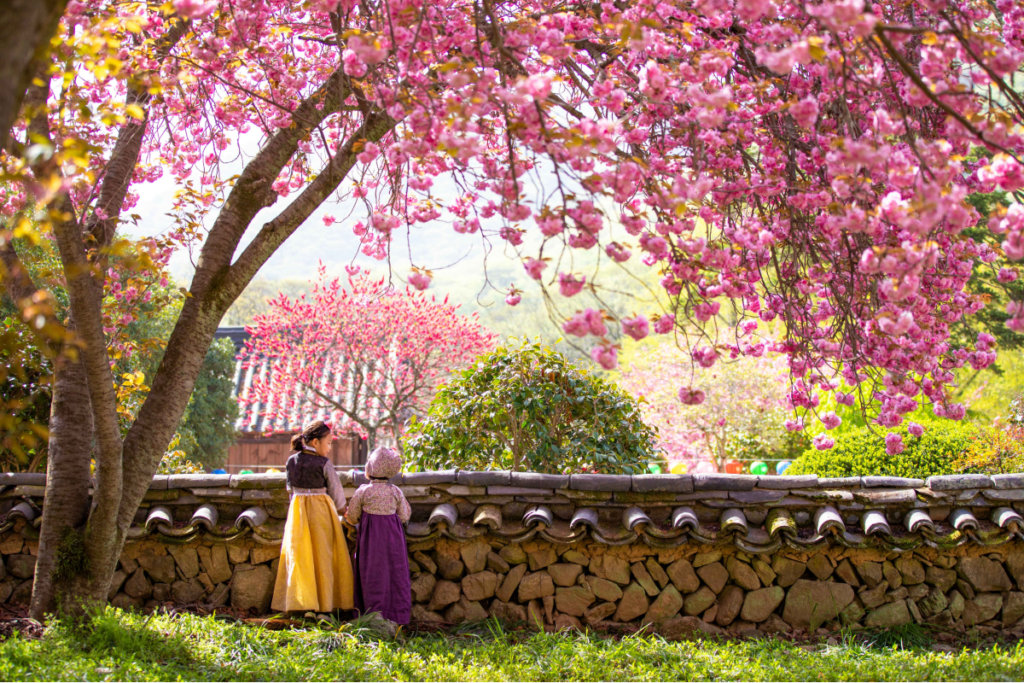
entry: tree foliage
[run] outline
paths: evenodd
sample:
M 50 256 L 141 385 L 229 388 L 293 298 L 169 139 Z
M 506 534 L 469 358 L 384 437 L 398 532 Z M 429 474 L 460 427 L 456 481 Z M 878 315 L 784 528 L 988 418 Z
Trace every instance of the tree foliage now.
M 494 335 L 480 325 L 476 316 L 461 316 L 457 306 L 409 288 L 398 290 L 356 268 L 351 271 L 345 288 L 339 278 L 328 278 L 322 267 L 310 293 L 291 299 L 283 294 L 270 302 L 270 312 L 257 316 L 243 355 L 245 364 L 258 367 L 268 364 L 266 376 L 256 377 L 241 400 L 249 410 L 265 404 L 264 418 L 269 431 L 292 415 L 324 414 L 336 431 L 355 431 L 368 440 L 371 449 L 381 432 L 397 440 L 409 418 L 424 411 L 438 384 L 493 347 Z
M 413 422 L 405 440 L 409 463 L 420 469 L 506 469 L 551 473 L 641 473 L 650 461 L 658 458 L 656 447 L 657 431 L 643 422 L 638 403 L 620 388 L 599 376 L 568 361 L 561 353 L 538 341 L 523 340 L 520 344 L 507 344 L 477 359 L 472 366 L 440 388 L 424 419 Z

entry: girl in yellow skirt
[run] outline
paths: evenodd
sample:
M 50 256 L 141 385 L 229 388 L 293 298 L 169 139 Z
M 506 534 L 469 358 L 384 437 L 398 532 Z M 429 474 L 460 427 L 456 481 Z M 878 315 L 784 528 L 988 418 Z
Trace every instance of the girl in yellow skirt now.
M 350 557 L 339 520 L 345 509 L 345 496 L 333 464 L 327 457 L 333 438 L 330 426 L 320 419 L 305 426 L 302 433 L 291 438 L 294 452 L 286 462 L 287 486 L 291 496 L 272 606 L 277 611 L 312 611 L 320 613 L 352 609 L 354 601 L 354 583 Z

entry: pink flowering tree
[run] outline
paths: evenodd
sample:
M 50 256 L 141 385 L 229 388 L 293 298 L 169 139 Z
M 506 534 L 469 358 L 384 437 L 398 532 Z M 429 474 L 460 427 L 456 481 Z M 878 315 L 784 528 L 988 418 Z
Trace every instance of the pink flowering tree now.
M 710 463 L 712 471 L 724 472 L 725 462 L 731 458 L 741 442 L 747 445 L 754 441 L 763 452 L 777 450 L 785 440 L 790 409 L 787 400 L 786 370 L 784 360 L 749 356 L 693 369 L 684 354 L 669 339 L 660 342 L 633 346 L 623 365 L 619 382 L 627 391 L 640 398 L 645 421 L 657 427 L 660 447 L 670 462 L 684 462 L 691 472 L 703 468 L 702 463 Z M 697 390 L 679 390 L 680 387 L 699 386 Z
M 70 327 L 82 352 L 55 376 L 55 404 L 75 415 L 63 420 L 67 457 L 53 459 L 32 614 L 53 603 L 53 558 L 65 527 L 81 531 L 89 570 L 62 584 L 75 599 L 103 600 L 131 521 L 178 423 L 219 319 L 268 258 L 327 200 L 343 201 L 356 217 L 333 229 L 352 229 L 366 255 L 395 263 L 392 245 L 410 230 L 443 230 L 517 253 L 528 276 L 552 292 L 551 305 L 603 367 L 615 367 L 619 350 L 604 332 L 670 334 L 702 369 L 757 348 L 751 338 L 722 338 L 709 323 L 721 309 L 754 324 L 777 321 L 782 332 L 767 350 L 787 356 L 791 405 L 808 414 L 845 382 L 881 427 L 892 428 L 922 399 L 940 416 L 964 415 L 949 393 L 957 368 L 992 364 L 995 354 L 990 336 L 955 341 L 949 328 L 987 305 L 964 287 L 976 268 L 1001 268 L 1024 256 L 1024 203 L 999 204 L 987 216 L 996 246 L 966 233 L 982 217 L 965 199 L 974 192 L 1024 191 L 1024 102 L 1013 86 L 1024 56 L 1024 7 L 1013 0 L 905 0 L 868 6 L 861 0 L 693 0 L 575 3 L 449 0 L 176 0 L 160 4 L 80 0 L 69 3 L 35 78 L 0 84 L 24 88 L 21 109 L 0 162 L 17 183 L 0 194 L 3 279 L 25 311 L 39 286 L 23 279 L 16 244 L 29 216 L 47 216 L 46 238 L 58 245 L 70 300 Z M 169 244 L 195 250 L 196 274 L 150 391 L 124 437 L 119 430 L 103 310 L 104 262 L 118 224 L 130 218 L 139 186 L 166 174 L 178 182 L 176 224 L 165 233 Z M 580 279 L 572 255 L 595 253 L 625 267 L 658 269 L 666 305 L 622 318 L 596 306 L 575 314 Z M 430 265 L 414 252 L 407 267 L 414 287 L 430 287 Z M 73 444 L 96 444 L 96 495 L 88 501 L 88 447 Z M 1024 329 L 1024 302 L 1010 298 L 1007 326 Z M 673 389 L 694 403 L 703 389 L 684 376 Z M 590 274 L 582 287 L 600 288 Z
M 409 288 L 398 292 L 355 268 L 344 287 L 339 278 L 328 279 L 323 268 L 308 297 L 290 299 L 283 295 L 270 302 L 271 312 L 256 317 L 243 356 L 245 362 L 268 367 L 239 400 L 246 407 L 265 405 L 264 418 L 272 428 L 275 421 L 294 415 L 321 415 L 339 431 L 353 431 L 368 439 L 371 450 L 382 433 L 391 436 L 401 449 L 401 435 L 407 418 L 424 413 L 440 383 L 470 364 L 476 357 L 493 349 L 495 335 L 479 324 L 476 316 L 459 315 L 457 306 Z

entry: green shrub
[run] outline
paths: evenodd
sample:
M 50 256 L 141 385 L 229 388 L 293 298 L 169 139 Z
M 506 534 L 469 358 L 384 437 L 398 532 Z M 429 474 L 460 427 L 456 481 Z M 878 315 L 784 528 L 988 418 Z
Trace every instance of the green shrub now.
M 884 439 L 886 431 L 877 427 L 874 433 L 863 427 L 836 435 L 833 449 L 822 451 L 810 448 L 787 470 L 786 474 L 815 474 L 822 477 L 873 476 L 892 476 L 921 478 L 958 472 L 955 461 L 971 447 L 978 428 L 972 423 L 937 420 L 923 423 L 926 432 L 919 438 L 908 434 L 905 425 L 892 430 L 902 435 L 905 448 L 901 454 L 887 455 Z
M 476 362 L 438 391 L 424 420 L 411 423 L 405 439 L 405 455 L 413 470 L 458 468 L 479 470 L 508 469 L 550 473 L 639 473 L 660 456 L 656 450 L 657 431 L 642 422 L 638 402 L 618 386 L 568 361 L 563 355 L 538 342 L 523 341 L 519 346 L 504 346 L 478 358 Z

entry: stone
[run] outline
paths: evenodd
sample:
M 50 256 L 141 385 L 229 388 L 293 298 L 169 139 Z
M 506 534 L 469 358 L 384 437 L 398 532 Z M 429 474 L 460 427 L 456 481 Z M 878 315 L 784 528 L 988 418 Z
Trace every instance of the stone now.
M 804 563 L 786 558 L 776 554 L 772 559 L 771 569 L 777 574 L 776 584 L 786 589 L 791 586 L 804 574 L 806 567 Z
M 668 575 L 662 566 L 658 563 L 654 557 L 649 557 L 645 563 L 645 567 L 650 575 L 657 583 L 660 588 L 663 589 L 669 584 L 670 580 Z
M 631 572 L 636 581 L 645 591 L 649 597 L 654 597 L 658 595 L 660 591 L 645 566 L 638 562 L 631 565 Z
M 700 586 L 700 581 L 695 572 L 690 562 L 684 559 L 679 559 L 667 567 L 667 573 L 673 585 L 683 594 L 688 594 L 697 591 Z
M 413 558 L 420 566 L 422 570 L 435 575 L 437 571 L 437 564 L 428 556 L 420 551 L 413 552 Z
M 623 591 L 623 597 L 620 599 L 614 620 L 620 622 L 627 622 L 642 616 L 647 612 L 650 604 L 646 592 L 638 583 L 630 582 Z
M 448 556 L 441 553 L 436 553 L 434 558 L 438 568 L 438 572 L 442 579 L 453 581 L 457 581 L 462 577 L 465 567 L 464 563 L 460 560 Z
M 250 563 L 254 565 L 262 564 L 271 561 L 276 558 L 280 557 L 281 551 L 281 544 L 270 544 L 256 543 L 250 551 Z
M 469 601 L 478 601 L 487 599 L 493 597 L 498 585 L 498 577 L 495 573 L 488 571 L 483 571 L 469 575 L 462 579 L 461 586 L 462 592 Z
M 1018 622 L 1024 615 L 1024 592 L 1014 592 L 1007 593 L 1004 599 L 1001 619 L 1003 628 L 1009 628 Z
M 785 621 L 794 627 L 810 629 L 833 619 L 854 599 L 853 587 L 843 583 L 811 581 L 800 579 L 788 591 L 782 616 Z
M 539 598 L 554 595 L 555 591 L 554 585 L 550 575 L 544 570 L 526 575 L 519 584 L 518 595 L 518 602 L 523 603 L 535 598 Z
M 723 565 L 719 562 L 715 562 L 701 567 L 696 571 L 706 585 L 716 594 L 720 593 L 729 579 L 729 573 Z
M 554 621 L 554 595 L 549 596 L 543 596 L 542 601 L 545 615 L 547 623 L 552 624 Z
M 777 614 L 771 614 L 759 627 L 762 632 L 769 634 L 785 633 L 790 631 L 793 628 Z
M 617 602 L 622 596 L 622 590 L 619 585 L 606 579 L 596 577 L 588 576 L 586 582 L 596 597 L 602 600 L 613 602 Z
M 903 602 L 907 607 L 913 619 L 917 623 L 923 623 L 924 619 L 916 603 L 913 600 L 909 599 Z
M 876 562 L 865 562 L 855 567 L 862 581 L 866 584 L 868 588 L 874 588 L 884 580 L 881 564 Z
M 855 624 L 861 620 L 865 614 L 865 609 L 859 605 L 857 601 L 851 603 L 840 613 L 839 618 L 842 624 L 849 626 L 850 625 Z
M 24 543 L 23 537 L 17 533 L 10 533 L 0 544 L 0 554 L 7 555 L 11 555 L 21 553 Z
M 885 602 L 885 595 L 888 589 L 888 583 L 884 580 L 873 588 L 863 588 L 858 595 L 866 609 L 873 609 Z
M 702 620 L 708 623 L 713 623 L 717 619 L 718 611 L 718 605 L 714 604 L 704 612 L 701 616 Z
M 944 610 L 948 607 L 949 603 L 944 593 L 936 587 L 933 587 L 928 596 L 918 601 L 918 607 L 926 618 L 934 615 Z
M 171 584 L 163 583 L 158 583 L 153 585 L 152 599 L 160 603 L 170 602 L 172 598 L 171 588 Z
M 197 549 L 200 561 L 203 569 L 215 584 L 221 583 L 225 583 L 230 580 L 232 573 L 231 565 L 228 560 L 228 556 L 226 547 L 218 544 L 211 547 L 202 546 Z
M 754 569 L 749 565 L 736 559 L 733 555 L 727 561 L 726 566 L 729 575 L 735 583 L 744 589 L 749 591 L 756 590 L 761 587 L 760 579 Z
M 463 562 L 467 573 L 472 574 L 484 571 L 487 565 L 487 559 L 491 551 L 490 545 L 481 541 L 468 544 L 461 546 L 460 553 Z
M 563 554 L 561 559 L 566 562 L 570 562 L 584 567 L 588 567 L 590 563 L 590 558 L 579 551 L 573 550 L 568 550 Z
M 518 605 L 499 600 L 493 600 L 488 611 L 490 615 L 502 621 L 510 623 L 514 623 L 526 621 L 527 617 L 525 609 Z
M 900 588 L 893 590 L 887 591 L 885 595 L 885 601 L 888 602 L 902 601 L 908 597 L 908 589 L 901 586 Z
M 511 565 L 517 565 L 527 563 L 527 558 L 526 554 L 518 544 L 513 544 L 506 546 L 499 551 L 499 556 Z
M 667 586 L 656 598 L 649 608 L 644 619 L 645 623 L 652 623 L 657 624 L 676 616 L 682 608 L 684 603 L 683 597 L 674 586 Z
M 710 606 L 716 602 L 717 596 L 711 589 L 706 586 L 702 587 L 685 598 L 683 610 L 686 615 L 694 616 L 702 613 L 707 610 Z
M 958 576 L 968 582 L 974 590 L 980 593 L 989 592 L 998 592 L 1012 590 L 1013 586 L 1001 563 L 984 557 L 978 557 L 970 558 L 966 557 L 960 559 L 956 569 Z
M 196 577 L 200 570 L 198 553 L 195 548 L 177 545 L 170 545 L 168 551 L 174 559 L 181 574 L 186 579 L 190 579 Z
M 559 631 L 575 629 L 576 630 L 581 630 L 581 623 L 577 617 L 566 614 L 558 614 L 554 621 L 555 630 Z
M 940 629 L 949 630 L 953 629 L 956 625 L 956 620 L 952 615 L 948 609 L 947 609 L 928 619 L 928 623 L 939 627 Z
M 29 554 L 16 554 L 8 557 L 6 563 L 8 572 L 13 576 L 20 579 L 28 579 L 33 578 L 36 564 L 36 557 Z
M 112 599 L 121 589 L 127 578 L 127 574 L 121 570 L 117 570 L 113 574 L 109 591 L 108 592 L 108 601 Z
M 435 612 L 427 610 L 422 604 L 413 604 L 411 614 L 411 621 L 421 623 L 434 623 L 441 624 L 445 623 L 445 618 L 441 615 Z
M 126 582 L 124 586 L 124 592 L 128 595 L 134 598 L 145 599 L 150 597 L 153 593 L 153 585 L 146 576 L 144 569 L 138 569 Z
M 911 557 L 902 557 L 896 560 L 895 566 L 901 576 L 903 581 L 903 585 L 908 586 L 917 585 L 925 582 L 926 574 L 924 565 L 919 561 Z
M 427 608 L 430 611 L 435 611 L 457 602 L 461 594 L 461 589 L 460 584 L 445 580 L 439 580 L 436 584 L 430 601 Z
M 252 541 L 235 541 L 237 542 L 227 544 L 227 550 L 230 561 L 233 564 L 249 563 L 249 553 Z
M 572 587 L 562 587 L 556 588 L 555 597 L 555 607 L 562 613 L 578 617 L 584 616 L 588 608 L 595 602 L 596 598 L 589 588 L 582 586 L 574 586 Z
M 929 595 L 932 589 L 931 587 L 923 583 L 913 585 L 908 588 L 908 597 L 916 602 L 923 599 Z
M 897 589 L 902 586 L 902 576 L 891 562 L 886 561 L 882 563 L 882 572 L 885 579 L 889 584 L 890 588 Z
M 898 601 L 886 604 L 868 613 L 865 618 L 864 623 L 865 627 L 870 628 L 891 628 L 910 623 L 912 621 L 912 617 L 904 601 Z
M 743 589 L 735 585 L 727 585 L 718 596 L 717 612 L 715 622 L 721 626 L 727 626 L 732 623 L 741 612 L 744 602 L 744 593 Z
M 704 553 L 698 553 L 694 558 L 692 563 L 694 568 L 696 569 L 712 563 L 717 562 L 722 559 L 722 553 L 719 549 Z
M 218 583 L 207 598 L 207 604 L 214 607 L 222 606 L 227 604 L 230 597 L 230 587 L 225 583 Z
M 200 581 L 196 578 L 192 578 L 186 581 L 180 580 L 171 585 L 171 593 L 176 604 L 181 605 L 196 603 L 206 594 L 206 589 Z M 271 596 L 273 588 L 271 585 Z
M 571 563 L 555 563 L 546 568 L 556 586 L 571 586 L 576 584 L 578 578 L 582 572 L 582 566 Z
M 807 563 L 807 567 L 815 576 L 819 581 L 823 581 L 829 578 L 834 571 L 834 568 L 825 555 L 820 553 L 811 557 Z
M 478 602 L 468 600 L 465 596 L 461 596 L 459 600 L 449 606 L 445 613 L 445 618 L 449 623 L 458 624 L 466 622 L 482 621 L 488 617 L 488 614 Z
M 927 567 L 925 574 L 925 582 L 930 585 L 934 586 L 940 591 L 944 593 L 950 590 L 956 584 L 957 576 L 955 571 L 950 569 L 944 569 L 937 567 Z
M 584 619 L 587 624 L 593 626 L 613 615 L 617 610 L 617 605 L 613 602 L 603 602 L 589 609 L 584 615 Z
M 959 591 L 951 591 L 948 596 L 949 602 L 949 610 L 954 619 L 959 619 L 963 613 L 966 603 L 965 599 Z
M 630 565 L 623 559 L 606 554 L 591 558 L 590 568 L 591 573 L 597 576 L 614 582 L 620 585 L 624 586 L 629 584 L 631 579 Z
M 493 552 L 489 552 L 487 558 L 487 568 L 499 574 L 504 574 L 508 572 L 511 566 L 499 555 Z
M 243 610 L 254 609 L 261 614 L 265 613 L 269 608 L 273 593 L 275 577 L 274 573 L 269 566 L 264 564 L 255 566 L 236 565 L 234 574 L 231 580 L 231 607 Z
M 1016 553 L 1008 556 L 1005 562 L 1005 567 L 1012 576 L 1017 585 L 1018 590 L 1024 591 L 1024 554 Z
M 541 550 L 535 551 L 527 554 L 530 571 L 537 571 L 545 568 L 557 561 L 558 557 L 556 551 L 552 548 L 546 548 Z
M 724 633 L 722 629 L 712 624 L 707 623 L 695 616 L 684 616 L 667 620 L 658 627 L 658 633 L 665 639 L 670 641 L 679 640 L 697 635 L 720 635 Z
M 782 602 L 785 596 L 785 592 L 783 588 L 777 586 L 768 588 L 764 588 L 747 593 L 744 599 L 740 616 L 744 621 L 759 623 L 766 620 Z
M 411 590 L 414 602 L 421 603 L 426 603 L 431 599 L 437 582 L 434 576 L 428 573 L 421 573 L 418 577 L 412 580 L 411 585 Z
M 132 597 L 124 593 L 118 593 L 111 601 L 112 606 L 126 611 L 133 610 L 141 610 L 145 601 L 141 598 Z M 12 602 L 15 601 L 12 597 Z
M 503 602 L 510 602 L 514 594 L 527 570 L 526 564 L 518 564 L 509 571 L 501 585 L 496 592 L 496 597 Z
M 539 600 L 531 600 L 526 607 L 526 620 L 530 626 L 538 630 L 542 630 L 547 620 L 543 606 Z
M 999 613 L 1003 606 L 1003 599 L 1001 595 L 990 593 L 980 593 L 972 600 L 968 600 L 965 605 L 962 615 L 964 625 L 968 627 L 987 621 L 993 618 Z
M 852 565 L 848 559 L 843 559 L 838 565 L 835 570 L 836 575 L 844 582 L 856 588 L 860 586 L 860 582 Z
M 128 575 L 132 574 L 138 567 L 138 563 L 134 557 L 129 556 L 129 553 L 123 550 L 119 558 L 119 562 L 122 570 Z
M 754 559 L 752 563 L 752 567 L 763 585 L 768 586 L 772 585 L 776 578 L 776 574 L 768 563 L 760 559 Z
M 143 567 L 153 581 L 159 583 L 172 583 L 177 580 L 177 575 L 175 570 L 176 564 L 174 558 L 169 555 L 164 555 L 158 556 L 150 554 L 142 554 L 138 559 L 139 564 Z
M 975 591 L 971 584 L 963 579 L 959 578 L 957 580 L 957 590 L 961 592 L 965 599 L 974 599 L 975 595 Z

